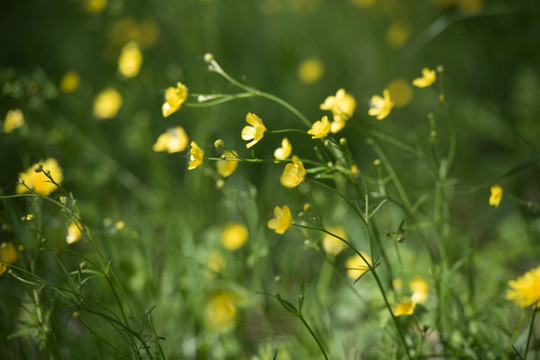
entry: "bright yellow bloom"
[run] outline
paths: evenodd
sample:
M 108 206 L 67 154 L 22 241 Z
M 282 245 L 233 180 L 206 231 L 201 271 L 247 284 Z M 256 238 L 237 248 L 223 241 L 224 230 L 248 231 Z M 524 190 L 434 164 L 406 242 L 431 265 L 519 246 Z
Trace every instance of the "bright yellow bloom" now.
M 12 109 L 14 110 L 9 110 L 6 115 L 4 123 L 4 131 L 5 133 L 9 133 L 16 129 L 21 127 L 24 125 L 25 121 L 23 112 L 19 109 Z
M 503 190 L 499 185 L 494 185 L 490 187 L 491 194 L 489 200 L 489 205 L 492 206 L 498 207 L 502 198 Z
M 65 93 L 69 93 L 74 91 L 77 90 L 80 84 L 80 77 L 78 73 L 74 71 L 67 71 L 61 79 L 59 84 L 59 88 L 61 92 Z
M 280 181 L 282 185 L 289 188 L 293 188 L 299 185 L 305 179 L 306 171 L 304 167 L 302 162 L 299 160 L 297 156 L 292 156 L 292 163 L 287 164 L 281 177 Z
M 198 147 L 198 146 L 193 140 L 190 145 L 190 161 L 188 166 L 188 170 L 190 170 L 194 169 L 203 163 L 204 151 Z
M 313 84 L 317 82 L 321 78 L 324 73 L 325 68 L 323 63 L 320 59 L 316 58 L 307 58 L 301 63 L 298 69 L 298 76 L 301 81 L 306 84 Z
M 383 97 L 376 95 L 372 96 L 371 101 L 371 106 L 368 112 L 369 116 L 376 116 L 378 120 L 381 120 L 388 116 L 392 109 L 394 104 L 390 98 L 390 94 L 388 90 L 384 88 L 383 93 Z
M 235 323 L 237 316 L 237 310 L 234 296 L 230 293 L 225 291 L 214 294 L 207 302 L 205 310 L 205 319 L 208 326 L 215 331 L 224 331 L 232 327 Z
M 83 0 L 83 4 L 82 5 L 85 11 L 86 11 L 91 14 L 96 14 L 101 12 L 106 8 L 108 1 L 109 0 Z
M 95 98 L 93 106 L 93 114 L 96 118 L 101 119 L 107 119 L 115 117 L 123 103 L 123 99 L 120 93 L 115 89 L 110 87 L 100 92 Z
M 531 306 L 540 306 L 540 266 L 527 272 L 516 280 L 512 280 L 507 283 L 512 288 L 506 292 L 506 299 L 513 301 L 519 306 L 523 308 Z
M 272 229 L 278 234 L 284 234 L 287 229 L 291 226 L 292 220 L 291 214 L 290 210 L 288 206 L 284 205 L 283 208 L 276 206 L 274 209 L 274 218 L 267 222 L 268 228 Z
M 365 253 L 361 251 L 362 256 L 366 259 L 367 263 L 364 261 L 360 255 L 356 254 L 351 257 L 347 258 L 345 265 L 347 269 L 347 276 L 355 280 L 365 273 L 369 268 L 368 264 L 371 265 L 372 263 L 371 258 Z
M 207 270 L 206 275 L 210 278 L 215 278 L 216 276 L 224 271 L 226 267 L 226 259 L 217 251 L 212 251 L 209 255 L 207 261 Z
M 159 136 L 156 142 L 153 146 L 153 151 L 158 152 L 166 151 L 169 153 L 173 153 L 180 152 L 185 150 L 188 144 L 189 140 L 187 135 L 185 131 L 182 127 L 178 126 L 169 129 L 164 133 Z
M 390 82 L 387 87 L 391 98 L 394 103 L 396 108 L 401 108 L 407 105 L 411 101 L 414 91 L 408 80 L 401 78 L 397 78 Z
M 323 138 L 327 136 L 331 129 L 329 121 L 327 116 L 324 116 L 321 120 L 317 121 L 313 124 L 311 129 L 306 132 L 311 135 L 312 135 L 312 139 L 321 138 Z
M 396 317 L 404 315 L 412 315 L 414 312 L 414 308 L 415 310 L 416 303 L 409 298 L 407 297 L 403 297 L 401 302 L 393 306 L 393 313 Z
M 338 255 L 340 252 L 346 248 L 346 244 L 341 240 L 329 234 L 325 234 L 325 235 L 322 241 L 322 246 L 326 253 L 334 255 Z M 348 240 L 347 234 L 343 228 L 339 226 L 329 227 L 327 230 L 343 239 Z
M 395 49 L 399 49 L 403 47 L 409 40 L 411 35 L 411 31 L 409 26 L 401 21 L 394 21 L 390 26 L 387 31 L 386 36 L 386 41 L 389 46 Z
M 63 172 L 56 159 L 52 158 L 49 158 L 44 161 L 39 162 L 34 164 L 24 172 L 19 174 L 19 179 L 23 180 L 25 185 L 19 183 L 16 188 L 16 193 L 21 194 L 29 192 L 28 187 L 45 196 L 49 195 L 57 189 L 57 188 L 42 171 L 36 172 L 34 168 L 41 166 L 44 171 L 49 171 L 49 174 L 57 184 L 61 184 L 63 180 Z
M 165 101 L 162 106 L 162 113 L 163 117 L 167 117 L 175 112 L 180 109 L 180 108 L 187 98 L 188 90 L 186 86 L 179 82 L 178 82 L 176 87 L 168 87 L 165 93 Z
M 437 79 L 435 70 L 430 70 L 430 69 L 426 67 L 422 69 L 422 77 L 414 79 L 412 82 L 413 85 L 420 88 L 427 87 L 433 84 L 436 80 Z
M 82 232 L 81 234 L 82 225 L 78 222 L 73 222 L 72 220 L 68 226 L 67 231 L 67 235 L 66 240 L 67 244 L 71 244 L 76 242 L 81 238 Z
M 221 236 L 221 240 L 224 247 L 228 250 L 233 251 L 238 249 L 244 245 L 248 239 L 249 235 L 248 229 L 244 224 L 240 223 L 228 223 L 222 232 Z
M 426 300 L 428 296 L 428 291 L 429 287 L 426 281 L 419 277 L 415 277 L 410 281 L 409 286 L 413 293 L 411 296 L 411 301 L 416 304 L 423 304 Z
M 320 105 L 320 110 L 329 110 L 333 112 L 334 121 L 341 122 L 348 120 L 353 114 L 356 108 L 356 102 L 353 96 L 347 93 L 346 93 L 344 89 L 339 89 L 334 96 L 329 96 L 325 99 L 324 103 Z
M 292 151 L 292 146 L 288 138 L 283 138 L 282 140 L 281 147 L 277 148 L 274 152 L 274 157 L 279 160 L 283 160 L 287 159 L 290 155 Z
M 222 157 L 223 160 L 218 160 L 216 163 L 217 172 L 223 177 L 227 177 L 231 175 L 236 169 L 238 164 L 238 160 L 233 160 L 238 158 L 237 152 L 227 150 L 223 152 Z
M 133 41 L 129 42 L 122 48 L 120 56 L 118 60 L 118 70 L 124 77 L 128 78 L 132 78 L 136 76 L 139 72 L 143 61 L 143 57 L 141 52 L 137 43 Z
M 117 231 L 120 231 L 124 229 L 125 227 L 125 222 L 121 220 L 120 220 L 116 222 L 114 226 Z
M 264 132 L 268 129 L 264 125 L 261 119 L 256 115 L 252 113 L 248 113 L 246 117 L 246 121 L 252 126 L 246 126 L 242 129 L 241 136 L 243 140 L 252 140 L 250 143 L 246 144 L 246 148 L 250 148 L 260 141 L 264 135 Z

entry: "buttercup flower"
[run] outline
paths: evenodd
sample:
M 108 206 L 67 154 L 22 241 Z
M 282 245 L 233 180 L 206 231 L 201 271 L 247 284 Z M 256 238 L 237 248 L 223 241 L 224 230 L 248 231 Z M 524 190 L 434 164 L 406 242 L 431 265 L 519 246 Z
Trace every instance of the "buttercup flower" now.
M 414 312 L 414 308 L 415 310 L 416 303 L 409 298 L 407 297 L 403 297 L 401 302 L 393 306 L 393 313 L 396 317 L 404 315 L 412 315 Z
M 288 138 L 283 138 L 282 140 L 281 147 L 277 148 L 274 152 L 274 157 L 279 160 L 283 160 L 287 159 L 290 155 L 292 151 L 292 146 Z
M 143 59 L 142 54 L 137 43 L 133 41 L 129 42 L 122 48 L 120 56 L 118 60 L 118 70 L 124 77 L 128 78 L 132 78 L 136 76 L 139 72 L 142 64 Z
M 205 318 L 206 322 L 211 329 L 215 331 L 224 331 L 232 327 L 235 323 L 237 316 L 237 310 L 234 297 L 231 293 L 223 291 L 213 295 L 207 302 L 205 310 Z
M 24 125 L 25 121 L 23 112 L 19 109 L 12 109 L 14 110 L 9 110 L 6 115 L 3 128 L 5 133 L 9 133 L 16 129 L 21 127 Z
M 411 296 L 411 301 L 416 304 L 423 304 L 426 300 L 428 296 L 428 285 L 426 281 L 419 277 L 415 277 L 410 281 L 409 286 L 413 293 Z
M 123 99 L 120 93 L 115 89 L 110 87 L 100 92 L 95 98 L 93 106 L 93 114 L 96 118 L 101 119 L 107 119 L 115 117 L 123 103 Z
M 322 76 L 324 72 L 324 65 L 320 59 L 316 58 L 308 58 L 303 61 L 300 65 L 298 69 L 298 76 L 303 83 L 308 84 L 313 84 L 319 80 Z
M 290 210 L 288 206 L 284 205 L 283 208 L 276 206 L 274 209 L 274 218 L 267 222 L 268 228 L 272 229 L 278 234 L 283 234 L 291 226 L 292 220 L 291 214 Z
M 164 133 L 159 136 L 156 142 L 153 146 L 153 151 L 158 152 L 166 151 L 169 153 L 173 153 L 180 152 L 186 149 L 189 140 L 187 135 L 185 131 L 182 127 L 179 126 L 169 129 Z
M 187 98 L 188 90 L 186 86 L 179 82 L 178 82 L 176 87 L 170 87 L 166 89 L 165 96 L 165 101 L 162 107 L 162 113 L 163 117 L 167 117 L 175 112 L 180 109 L 181 105 L 184 103 Z
M 346 244 L 341 240 L 329 234 L 325 234 L 325 235 L 322 241 L 322 245 L 325 252 L 329 254 L 336 255 L 346 248 Z M 336 227 L 330 227 L 326 230 L 348 241 L 347 235 L 344 229 L 341 227 L 334 226 Z
M 525 308 L 531 306 L 540 307 L 540 266 L 527 272 L 516 280 L 512 280 L 507 283 L 512 288 L 506 292 L 506 299 L 515 302 L 520 307 Z
M 249 233 L 247 228 L 244 224 L 238 223 L 229 223 L 223 230 L 221 236 L 221 240 L 224 247 L 228 250 L 234 251 L 238 249 L 244 245 L 248 239 Z
M 246 117 L 246 121 L 252 126 L 246 126 L 242 129 L 241 136 L 243 140 L 252 140 L 250 143 L 246 144 L 246 148 L 250 148 L 260 141 L 264 135 L 264 132 L 268 129 L 264 125 L 261 119 L 256 115 L 252 113 L 248 113 Z
M 227 177 L 231 175 L 236 169 L 238 164 L 238 160 L 233 160 L 238 158 L 237 153 L 234 151 L 227 150 L 223 152 L 222 159 L 224 156 L 225 160 L 218 160 L 216 163 L 217 172 L 223 177 Z
M 216 276 L 224 271 L 226 267 L 226 260 L 220 253 L 216 251 L 212 251 L 209 255 L 207 261 L 207 270 L 206 275 L 210 278 L 215 278 Z
M 420 88 L 427 87 L 433 84 L 436 80 L 436 71 L 434 70 L 430 70 L 430 69 L 426 67 L 422 69 L 422 77 L 414 79 L 412 82 L 413 85 Z
M 389 27 L 386 34 L 386 41 L 389 46 L 395 49 L 399 49 L 403 47 L 409 40 L 411 35 L 411 31 L 409 26 L 405 23 L 401 21 L 394 21 Z
M 71 244 L 76 242 L 80 239 L 82 234 L 81 233 L 82 225 L 78 222 L 73 222 L 72 220 L 68 226 L 67 231 L 67 235 L 66 240 L 67 244 Z
M 413 96 L 414 91 L 413 88 L 408 80 L 401 78 L 397 78 L 392 81 L 388 84 L 387 89 L 389 90 L 390 96 L 395 105 L 396 108 L 401 108 L 405 106 L 409 103 Z
M 14 245 L 10 242 L 5 242 L 0 245 L 0 262 L 7 264 L 12 264 L 16 262 L 19 258 L 19 255 Z
M 292 156 L 292 163 L 287 164 L 281 177 L 280 181 L 282 185 L 289 188 L 293 188 L 299 185 L 305 178 L 306 171 L 304 167 L 302 162 L 299 160 L 297 156 Z
M 347 258 L 345 265 L 347 269 L 347 276 L 355 280 L 367 271 L 369 270 L 368 264 L 371 265 L 372 263 L 371 258 L 365 253 L 361 251 L 362 256 L 366 259 L 367 263 L 364 261 L 360 255 L 356 254 L 351 257 Z
M 489 200 L 489 205 L 492 206 L 498 207 L 502 198 L 503 190 L 501 189 L 503 188 L 498 185 L 494 185 L 490 187 L 491 194 Z
M 194 169 L 200 165 L 201 165 L 203 161 L 204 151 L 198 147 L 198 146 L 193 140 L 190 145 L 190 161 L 188 166 L 188 170 L 190 170 Z
M 376 116 L 378 120 L 381 120 L 388 116 L 392 109 L 394 105 L 390 98 L 390 94 L 388 90 L 384 88 L 383 93 L 383 97 L 376 95 L 372 96 L 371 101 L 371 106 L 368 112 L 369 116 Z
M 312 139 L 321 138 L 323 138 L 327 136 L 331 129 L 329 121 L 327 116 L 325 116 L 319 121 L 317 121 L 313 124 L 311 129 L 306 132 L 311 135 L 312 135 Z
M 60 184 L 63 180 L 63 172 L 56 159 L 52 158 L 49 158 L 44 161 L 39 162 L 34 164 L 24 172 L 19 174 L 19 179 L 23 180 L 25 184 L 18 184 L 16 188 L 16 193 L 21 194 L 29 192 L 28 188 L 34 189 L 37 192 L 45 196 L 49 195 L 57 189 L 57 186 L 51 182 L 47 176 L 41 171 L 37 172 L 33 169 L 40 167 L 45 171 L 48 170 L 50 175 L 56 183 Z
M 59 88 L 61 92 L 65 93 L 69 93 L 74 91 L 79 87 L 80 81 L 80 77 L 78 73 L 74 71 L 67 71 L 61 79 L 59 84 Z
M 333 121 L 331 124 L 331 132 L 336 133 L 340 131 L 345 125 L 345 121 L 349 119 L 353 114 L 356 108 L 356 102 L 353 96 L 347 93 L 346 93 L 344 89 L 339 89 L 334 96 L 330 96 L 325 99 L 324 103 L 320 105 L 320 110 L 328 110 L 332 111 L 333 115 Z

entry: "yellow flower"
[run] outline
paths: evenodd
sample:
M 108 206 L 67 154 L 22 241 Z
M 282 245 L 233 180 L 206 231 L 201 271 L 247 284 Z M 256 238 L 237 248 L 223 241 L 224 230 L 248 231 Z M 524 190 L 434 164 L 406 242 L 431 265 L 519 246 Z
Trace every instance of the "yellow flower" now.
M 240 223 L 229 223 L 223 230 L 221 236 L 221 240 L 224 247 L 228 250 L 234 251 L 238 249 L 244 245 L 248 239 L 249 233 L 247 228 L 244 224 Z
M 329 96 L 325 99 L 324 103 L 320 105 L 320 110 L 328 110 L 332 111 L 334 117 L 334 121 L 339 121 L 337 122 L 348 120 L 353 114 L 356 108 L 356 102 L 353 96 L 347 93 L 346 93 L 344 89 L 339 89 L 334 96 Z
M 317 121 L 313 124 L 311 129 L 306 132 L 311 135 L 312 135 L 312 139 L 321 138 L 326 137 L 330 131 L 331 129 L 329 121 L 327 116 L 325 116 L 319 121 Z
M 386 41 L 389 46 L 395 49 L 400 49 L 409 41 L 411 33 L 410 27 L 406 24 L 400 21 L 394 21 L 390 26 L 387 31 L 386 36 Z
M 298 69 L 298 76 L 301 81 L 306 84 L 312 84 L 318 81 L 322 76 L 325 70 L 324 65 L 320 59 L 316 58 L 307 58 L 301 63 Z
M 287 164 L 281 177 L 280 181 L 282 185 L 289 188 L 293 188 L 299 185 L 305 178 L 306 171 L 304 167 L 302 162 L 299 160 L 297 156 L 292 156 L 292 163 Z
M 237 310 L 234 297 L 231 293 L 223 291 L 215 294 L 208 300 L 205 310 L 205 319 L 208 326 L 215 331 L 224 331 L 232 327 L 235 323 L 237 316 Z
M 371 265 L 372 263 L 371 258 L 365 253 L 361 251 L 362 256 L 364 257 L 366 261 L 363 260 L 361 256 L 357 254 L 347 259 L 345 265 L 347 269 L 347 276 L 353 279 L 357 279 L 367 271 L 369 270 L 368 264 Z
M 91 14 L 96 14 L 101 12 L 106 8 L 108 1 L 109 0 L 83 0 L 83 4 L 82 5 L 85 11 L 86 11 Z
M 246 144 L 246 148 L 250 148 L 260 141 L 264 135 L 264 132 L 268 129 L 264 125 L 261 119 L 256 115 L 252 113 L 248 113 L 246 117 L 246 121 L 252 126 L 246 126 L 242 129 L 241 136 L 243 140 L 252 140 L 250 143 Z
M 206 275 L 210 278 L 215 278 L 216 276 L 224 271 L 226 267 L 226 260 L 220 253 L 216 251 L 212 251 L 209 255 L 207 261 L 207 270 Z
M 513 301 L 519 306 L 523 308 L 531 306 L 540 306 L 540 266 L 527 272 L 516 280 L 507 282 L 511 288 L 506 294 L 506 299 Z
M 28 192 L 28 187 L 41 194 L 47 196 L 54 192 L 57 188 L 42 171 L 36 172 L 34 169 L 41 166 L 44 171 L 49 171 L 49 174 L 57 184 L 61 184 L 63 180 L 63 172 L 56 159 L 52 158 L 49 158 L 44 161 L 39 162 L 34 164 L 24 172 L 19 174 L 19 179 L 23 180 L 25 185 L 18 184 L 16 188 L 16 194 L 22 194 Z
M 426 281 L 419 277 L 415 277 L 410 281 L 409 286 L 413 293 L 411 296 L 411 301 L 416 304 L 423 304 L 426 300 L 428 296 L 428 285 Z
M 401 302 L 393 306 L 393 313 L 396 317 L 404 315 L 412 315 L 414 312 L 414 308 L 415 310 L 416 303 L 409 298 L 407 297 L 403 297 Z
M 491 193 L 489 200 L 489 205 L 492 206 L 498 207 L 502 198 L 503 190 L 499 185 L 494 185 L 490 187 Z
M 176 87 L 168 87 L 165 93 L 165 101 L 162 106 L 162 113 L 163 117 L 167 117 L 175 112 L 180 109 L 181 105 L 184 103 L 187 98 L 188 90 L 186 86 L 179 82 L 178 82 Z
M 21 127 L 24 125 L 25 121 L 23 112 L 19 109 L 12 109 L 14 110 L 9 110 L 6 115 L 4 123 L 4 131 L 5 133 L 9 133 L 16 129 Z
M 427 87 L 433 84 L 436 80 L 436 71 L 434 70 L 430 70 L 430 69 L 426 67 L 422 69 L 422 77 L 414 79 L 412 82 L 413 85 L 420 88 Z
M 122 48 L 120 56 L 118 60 L 118 70 L 124 77 L 128 78 L 132 78 L 136 76 L 139 72 L 142 64 L 143 59 L 142 54 L 137 43 L 133 41 L 129 42 Z
M 237 152 L 227 150 L 223 152 L 222 157 L 223 160 L 218 160 L 216 163 L 217 172 L 223 177 L 227 177 L 231 175 L 236 169 L 238 164 L 238 160 L 233 160 L 238 158 Z
M 100 92 L 95 98 L 93 106 L 93 114 L 96 118 L 101 119 L 107 119 L 115 117 L 123 103 L 123 99 L 120 93 L 115 89 L 110 87 Z
M 322 244 L 323 248 L 328 254 L 337 255 L 346 248 L 346 244 L 341 240 L 329 234 L 325 234 L 324 239 L 323 237 Z M 347 235 L 345 231 L 342 227 L 334 226 L 336 227 L 330 227 L 326 230 L 348 241 Z
M 82 225 L 78 222 L 73 222 L 72 220 L 68 226 L 67 231 L 67 235 L 66 240 L 67 244 L 71 244 L 77 242 L 80 238 L 82 234 L 81 233 Z
M 291 226 L 292 220 L 291 214 L 290 210 L 288 206 L 284 205 L 283 208 L 276 206 L 274 209 L 274 218 L 268 221 L 267 225 L 269 229 L 273 229 L 277 234 L 284 234 L 287 229 Z
M 180 152 L 186 149 L 189 140 L 187 135 L 185 131 L 182 127 L 179 126 L 169 129 L 164 133 L 159 136 L 156 142 L 153 146 L 153 151 L 158 152 L 166 151 L 169 153 L 173 153 Z
M 394 103 L 396 108 L 401 108 L 407 105 L 411 101 L 413 94 L 414 90 L 411 86 L 409 81 L 402 78 L 397 78 L 390 82 L 387 87 L 391 98 Z
M 80 82 L 80 77 L 78 73 L 74 71 L 67 71 L 61 79 L 59 85 L 60 91 L 65 93 L 69 93 L 74 91 L 79 88 Z
M 346 125 L 346 121 L 339 117 L 334 117 L 334 120 L 330 123 L 331 129 L 329 130 L 333 133 L 337 133 L 342 130 L 345 126 Z
M 277 148 L 274 152 L 274 157 L 279 160 L 283 160 L 287 159 L 290 155 L 292 151 L 292 146 L 288 138 L 283 138 L 281 143 L 281 147 Z
M 188 170 L 190 170 L 194 169 L 200 165 L 201 165 L 203 161 L 204 151 L 198 147 L 196 143 L 193 140 L 190 145 L 190 161 L 188 166 Z
M 14 245 L 10 242 L 5 242 L 0 245 L 0 262 L 7 264 L 12 264 L 16 262 L 19 258 L 19 255 Z
M 401 291 L 402 285 L 402 280 L 397 278 L 392 280 L 392 288 L 396 291 Z
M 372 96 L 371 101 L 371 106 L 368 112 L 369 116 L 376 116 L 378 120 L 381 120 L 388 116 L 392 109 L 394 105 L 390 98 L 390 94 L 388 90 L 384 88 L 383 93 L 383 97 L 376 95 Z

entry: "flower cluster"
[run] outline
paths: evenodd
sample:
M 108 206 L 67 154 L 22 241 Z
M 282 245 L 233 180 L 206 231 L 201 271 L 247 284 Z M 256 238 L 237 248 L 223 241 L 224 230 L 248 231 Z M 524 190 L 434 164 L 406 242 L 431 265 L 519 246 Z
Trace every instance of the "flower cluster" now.
M 352 117 L 356 108 L 356 102 L 353 96 L 349 94 L 343 89 L 339 89 L 334 96 L 328 96 L 320 107 L 321 110 L 330 110 L 333 115 L 333 120 L 330 125 L 330 129 L 332 133 L 336 133 L 342 130 L 346 124 L 346 121 Z
M 409 287 L 413 294 L 409 297 L 402 297 L 401 302 L 394 305 L 393 310 L 394 316 L 411 315 L 414 313 L 415 308 L 417 304 L 423 304 L 427 300 L 429 288 L 427 282 L 423 279 L 417 276 L 412 279 L 409 283 Z M 394 285 L 397 289 L 395 290 L 401 290 L 401 281 L 397 280 L 399 281 L 394 281 Z

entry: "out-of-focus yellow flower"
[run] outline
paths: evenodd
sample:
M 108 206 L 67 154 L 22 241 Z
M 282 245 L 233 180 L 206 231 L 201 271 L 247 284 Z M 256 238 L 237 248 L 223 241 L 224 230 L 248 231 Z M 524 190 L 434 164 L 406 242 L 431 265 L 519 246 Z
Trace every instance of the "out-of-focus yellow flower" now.
M 120 231 L 124 229 L 125 227 L 125 222 L 121 220 L 120 220 L 115 223 L 115 229 L 118 231 Z
M 226 267 L 226 260 L 219 251 L 212 251 L 209 255 L 207 261 L 207 269 L 208 271 L 206 273 L 209 278 L 215 278 L 216 276 L 224 271 Z
M 68 226 L 66 240 L 67 244 L 71 244 L 76 242 L 81 238 L 82 232 L 81 234 L 82 225 L 78 222 L 73 222 L 72 220 Z
M 512 280 L 507 283 L 512 288 L 506 292 L 506 299 L 514 302 L 519 306 L 524 308 L 531 306 L 540 306 L 540 266 L 527 272 L 516 280 Z
M 396 108 L 401 108 L 405 106 L 409 103 L 412 98 L 414 91 L 409 82 L 405 79 L 401 78 L 397 78 L 390 82 L 387 88 L 390 94 L 390 96 L 395 105 Z
M 347 276 L 355 280 L 357 279 L 367 271 L 369 270 L 369 267 L 372 263 L 371 258 L 365 252 L 360 252 L 367 262 L 364 261 L 360 255 L 356 254 L 351 257 L 347 258 L 345 265 L 347 269 Z
M 490 190 L 491 194 L 489 200 L 489 205 L 492 206 L 498 207 L 502 198 L 503 190 L 498 184 L 491 186 Z
M 21 194 L 29 192 L 28 187 L 45 196 L 49 195 L 57 189 L 56 185 L 52 183 L 46 175 L 42 171 L 36 172 L 35 169 L 40 167 L 45 171 L 49 171 L 49 174 L 57 184 L 61 184 L 63 180 L 63 172 L 56 159 L 52 158 L 49 158 L 44 161 L 39 162 L 34 164 L 24 172 L 19 174 L 19 179 L 23 180 L 25 185 L 19 183 L 16 188 L 16 193 Z
M 21 127 L 24 125 L 25 121 L 24 115 L 22 111 L 19 109 L 12 109 L 14 110 L 9 110 L 6 115 L 3 128 L 5 133 L 9 133 L 16 129 Z
M 311 135 L 312 135 L 312 139 L 321 138 L 323 138 L 327 136 L 331 129 L 330 124 L 330 123 L 327 116 L 323 116 L 322 120 L 317 121 L 313 124 L 311 129 L 306 132 Z
M 378 1 L 376 0 L 351 0 L 351 3 L 361 8 L 366 8 L 371 6 Z
M 267 225 L 269 229 L 273 229 L 277 234 L 284 234 L 286 230 L 290 228 L 292 221 L 291 213 L 288 206 L 284 205 L 281 209 L 278 205 L 274 209 L 274 218 L 268 221 Z
M 411 300 L 414 303 L 419 304 L 423 304 L 426 300 L 428 296 L 428 290 L 429 288 L 427 282 L 423 279 L 417 276 L 410 281 L 409 286 L 412 291 Z
M 245 126 L 242 130 L 241 135 L 242 139 L 247 141 L 252 140 L 250 143 L 246 144 L 246 148 L 250 148 L 260 141 L 264 135 L 264 132 L 268 129 L 264 125 L 261 118 L 256 115 L 252 113 L 248 113 L 246 117 L 246 121 L 252 126 Z
M 179 82 L 178 82 L 176 87 L 168 87 L 165 93 L 165 101 L 162 106 L 162 113 L 163 117 L 167 117 L 175 112 L 180 109 L 180 108 L 187 98 L 188 90 L 186 86 Z
M 1 262 L 0 263 L 0 276 L 1 276 L 7 271 L 7 267 L 6 264 L 5 264 Z
M 78 73 L 74 71 L 67 71 L 63 76 L 60 81 L 59 86 L 60 91 L 64 93 L 69 93 L 74 91 L 77 90 L 80 84 L 80 77 Z
M 305 179 L 306 171 L 302 163 L 297 156 L 292 156 L 292 163 L 287 164 L 281 177 L 280 181 L 282 185 L 289 188 L 293 188 L 299 185 Z
M 188 170 L 190 170 L 194 169 L 203 163 L 204 151 L 198 147 L 198 146 L 193 140 L 190 145 L 190 161 L 188 166 Z
M 138 27 L 139 32 L 139 36 L 137 40 L 139 41 L 142 47 L 147 49 L 153 47 L 156 43 L 159 38 L 160 31 L 158 26 L 156 22 L 152 20 L 147 20 L 140 23 Z
M 0 262 L 7 264 L 12 264 L 16 262 L 19 258 L 19 255 L 14 245 L 10 242 L 5 242 L 0 245 Z
M 392 280 L 392 285 L 393 289 L 397 291 L 401 291 L 402 285 L 402 280 L 397 278 Z
M 342 129 L 345 125 L 345 121 L 349 119 L 353 115 L 356 108 L 356 102 L 353 96 L 347 93 L 346 93 L 344 89 L 339 89 L 334 96 L 329 96 L 325 99 L 324 103 L 320 105 L 320 110 L 328 110 L 332 111 L 334 120 L 331 125 L 331 129 L 332 133 L 336 133 Z
M 321 78 L 324 73 L 325 69 L 323 62 L 317 58 L 307 58 L 301 63 L 298 69 L 298 76 L 301 81 L 306 84 L 313 84 L 317 82 Z
M 325 235 L 322 241 L 322 246 L 326 253 L 334 255 L 338 255 L 340 252 L 346 248 L 346 244 L 341 240 L 329 234 L 325 234 Z M 333 227 L 329 227 L 327 230 L 345 240 L 348 240 L 347 234 L 343 228 L 339 226 L 335 226 Z
M 388 116 L 392 109 L 394 105 L 390 97 L 390 93 L 387 89 L 383 89 L 383 97 L 376 95 L 372 96 L 371 101 L 371 106 L 368 112 L 369 116 L 376 116 L 378 120 L 381 120 Z
M 407 297 L 403 297 L 401 302 L 393 306 L 393 313 L 396 317 L 404 315 L 411 315 L 413 314 L 415 309 L 416 303 L 409 298 Z
M 218 160 L 216 163 L 216 168 L 218 173 L 223 177 L 228 177 L 236 170 L 238 163 L 237 159 L 238 157 L 237 153 L 234 151 L 227 150 L 223 152 L 222 157 L 223 160 Z
M 143 61 L 143 57 L 138 44 L 134 41 L 130 41 L 122 48 L 120 56 L 118 60 L 118 70 L 124 77 L 128 78 L 132 78 L 136 76 L 139 72 Z
M 215 294 L 208 300 L 205 310 L 205 319 L 208 326 L 215 331 L 224 331 L 230 329 L 235 324 L 237 316 L 237 310 L 234 297 L 231 293 L 223 291 Z
M 390 26 L 386 34 L 386 41 L 389 46 L 395 49 L 400 49 L 409 41 L 411 33 L 409 26 L 404 23 L 400 21 L 394 21 Z
M 188 144 L 189 140 L 187 135 L 185 131 L 182 127 L 178 126 L 169 129 L 164 133 L 159 136 L 156 142 L 153 146 L 153 151 L 158 152 L 166 151 L 169 153 L 173 153 L 180 152 L 185 150 Z
M 456 0 L 457 5 L 457 9 L 461 12 L 465 14 L 473 14 L 479 12 L 483 9 L 484 5 L 484 0 Z
M 274 152 L 274 157 L 279 160 L 283 160 L 287 159 L 290 155 L 292 151 L 292 146 L 288 138 L 283 138 L 282 140 L 281 147 L 277 148 Z
M 425 67 L 422 70 L 422 77 L 414 79 L 412 82 L 413 85 L 420 88 L 427 87 L 433 84 L 436 80 L 436 71 L 434 70 L 430 70 L 429 68 Z
M 96 118 L 101 119 L 107 119 L 112 118 L 116 116 L 123 102 L 122 96 L 115 88 L 109 87 L 102 91 L 95 97 L 93 107 L 93 114 Z
M 224 247 L 228 250 L 233 251 L 238 249 L 244 245 L 248 239 L 249 235 L 248 229 L 244 224 L 240 223 L 228 223 L 223 230 L 221 236 L 221 240 Z
M 91 14 L 96 14 L 101 12 L 106 8 L 108 1 L 109 0 L 83 0 L 82 7 L 83 5 L 84 10 Z

